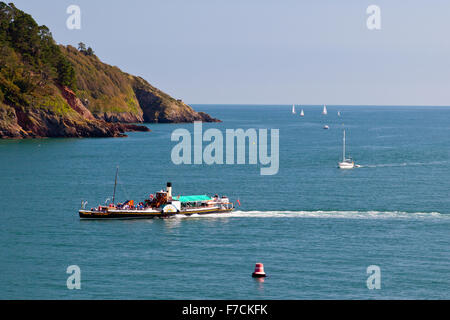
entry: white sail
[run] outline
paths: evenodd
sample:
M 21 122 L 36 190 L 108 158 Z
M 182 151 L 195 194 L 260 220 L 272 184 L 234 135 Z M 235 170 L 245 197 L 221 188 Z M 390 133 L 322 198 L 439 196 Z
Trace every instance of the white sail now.
M 304 110 L 302 108 L 300 115 L 301 116 L 303 117 L 304 115 Z
M 295 114 L 296 113 L 295 109 L 295 105 L 293 105 L 292 108 L 292 113 Z
M 327 110 L 325 104 L 322 112 L 323 115 L 327 115 Z
M 337 114 L 340 118 L 341 114 L 340 111 L 339 110 Z

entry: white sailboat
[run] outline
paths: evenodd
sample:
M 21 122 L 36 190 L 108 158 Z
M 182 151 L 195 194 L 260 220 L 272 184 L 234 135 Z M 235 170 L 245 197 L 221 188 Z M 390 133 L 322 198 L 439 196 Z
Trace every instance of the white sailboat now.
M 301 115 L 303 118 L 304 114 L 304 110 L 302 109 L 300 113 L 300 117 Z
M 327 109 L 325 105 L 324 106 L 322 113 L 323 115 L 327 115 Z
M 295 105 L 293 105 L 292 108 L 292 113 L 295 114 L 296 113 L 295 109 Z
M 342 161 L 337 163 L 340 169 L 352 169 L 356 167 L 359 167 L 359 165 L 355 165 L 354 161 L 350 158 L 346 158 L 345 152 L 346 142 L 346 133 L 344 128 L 343 135 L 343 146 Z
M 337 114 L 339 118 L 341 115 L 340 111 L 339 110 Z

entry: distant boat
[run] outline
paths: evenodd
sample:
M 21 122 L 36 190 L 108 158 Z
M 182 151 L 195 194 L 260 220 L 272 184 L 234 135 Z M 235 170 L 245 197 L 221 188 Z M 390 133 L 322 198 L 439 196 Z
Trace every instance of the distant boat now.
M 304 115 L 304 110 L 302 108 L 300 115 L 301 116 L 303 117 Z
M 341 115 L 340 110 L 339 112 L 338 110 L 337 114 L 340 118 Z
M 295 114 L 296 113 L 295 109 L 295 105 L 293 105 L 292 108 L 292 113 Z
M 326 125 L 322 128 L 325 129 L 329 129 L 329 127 L 330 126 Z
M 323 115 L 327 115 L 327 109 L 325 105 L 324 106 L 322 113 Z
M 354 161 L 350 158 L 346 158 L 345 152 L 346 140 L 346 133 L 344 128 L 343 135 L 343 146 L 342 161 L 337 163 L 340 169 L 352 169 L 356 167 L 360 167 L 359 165 L 355 165 Z

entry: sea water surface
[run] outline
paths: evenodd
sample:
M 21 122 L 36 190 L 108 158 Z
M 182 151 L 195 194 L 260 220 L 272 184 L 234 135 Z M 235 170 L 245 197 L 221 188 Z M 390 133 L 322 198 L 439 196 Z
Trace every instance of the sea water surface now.
M 130 133 L 128 138 L 86 139 L 43 139 L 16 141 L 0 141 L 0 212 L 2 220 L 0 227 L 0 299 L 450 299 L 450 121 L 450 108 L 440 107 L 328 106 L 328 116 L 321 115 L 322 106 L 303 106 L 305 117 L 291 114 L 291 106 L 233 105 L 196 105 L 195 109 L 207 112 L 224 122 L 204 124 L 203 128 L 233 129 L 264 128 L 280 130 L 279 172 L 271 176 L 260 176 L 260 165 L 174 165 L 171 160 L 171 151 L 177 142 L 171 142 L 171 133 L 179 127 L 193 131 L 193 124 L 151 124 L 151 133 Z M 82 201 L 88 201 L 88 207 L 96 206 L 112 196 L 116 166 L 120 167 L 117 200 L 142 200 L 172 181 L 175 195 L 223 193 L 241 204 L 232 214 L 147 220 L 80 221 L 77 211 Z M 347 151 L 362 168 L 346 171 L 337 169 L 342 147 L 342 129 L 347 129 Z M 368 290 L 366 269 L 372 264 L 381 268 L 381 290 Z M 66 268 L 77 264 L 81 270 L 81 290 L 68 290 Z M 255 262 L 263 262 L 268 276 L 263 282 L 251 278 Z

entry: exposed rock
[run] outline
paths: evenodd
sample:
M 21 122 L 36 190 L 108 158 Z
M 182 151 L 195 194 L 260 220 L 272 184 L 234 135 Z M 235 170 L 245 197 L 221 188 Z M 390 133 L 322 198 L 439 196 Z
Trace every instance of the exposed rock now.
M 176 100 L 160 90 L 152 86 L 141 77 L 134 77 L 133 88 L 140 105 L 143 111 L 144 122 L 155 123 L 175 123 L 201 121 L 206 122 L 220 122 L 220 120 L 214 118 L 203 112 L 196 112 L 189 106 L 184 103 L 180 100 Z
M 101 120 L 88 120 L 81 118 L 70 118 L 53 113 L 51 110 L 39 109 L 27 110 L 22 107 L 8 108 L 10 109 L 0 108 L 0 136 L 3 138 L 29 138 L 52 137 L 126 137 L 125 132 L 132 131 L 151 131 L 146 126 L 142 126 L 130 124 L 112 123 L 108 123 Z M 8 122 L 5 121 L 5 113 L 12 113 L 7 116 Z
M 89 120 L 93 120 L 95 119 L 91 112 L 85 107 L 81 101 L 72 90 L 65 86 L 61 86 L 59 87 L 63 96 L 66 100 L 70 107 L 78 113 L 85 119 Z
M 17 122 L 17 117 L 14 109 L 0 103 L 0 138 L 22 138 L 25 133 L 21 127 Z
M 105 113 L 101 113 L 95 114 L 95 118 L 98 119 L 108 122 L 119 123 L 139 123 L 143 122 L 143 120 L 142 116 L 126 112 L 115 113 L 111 112 L 103 112 Z

